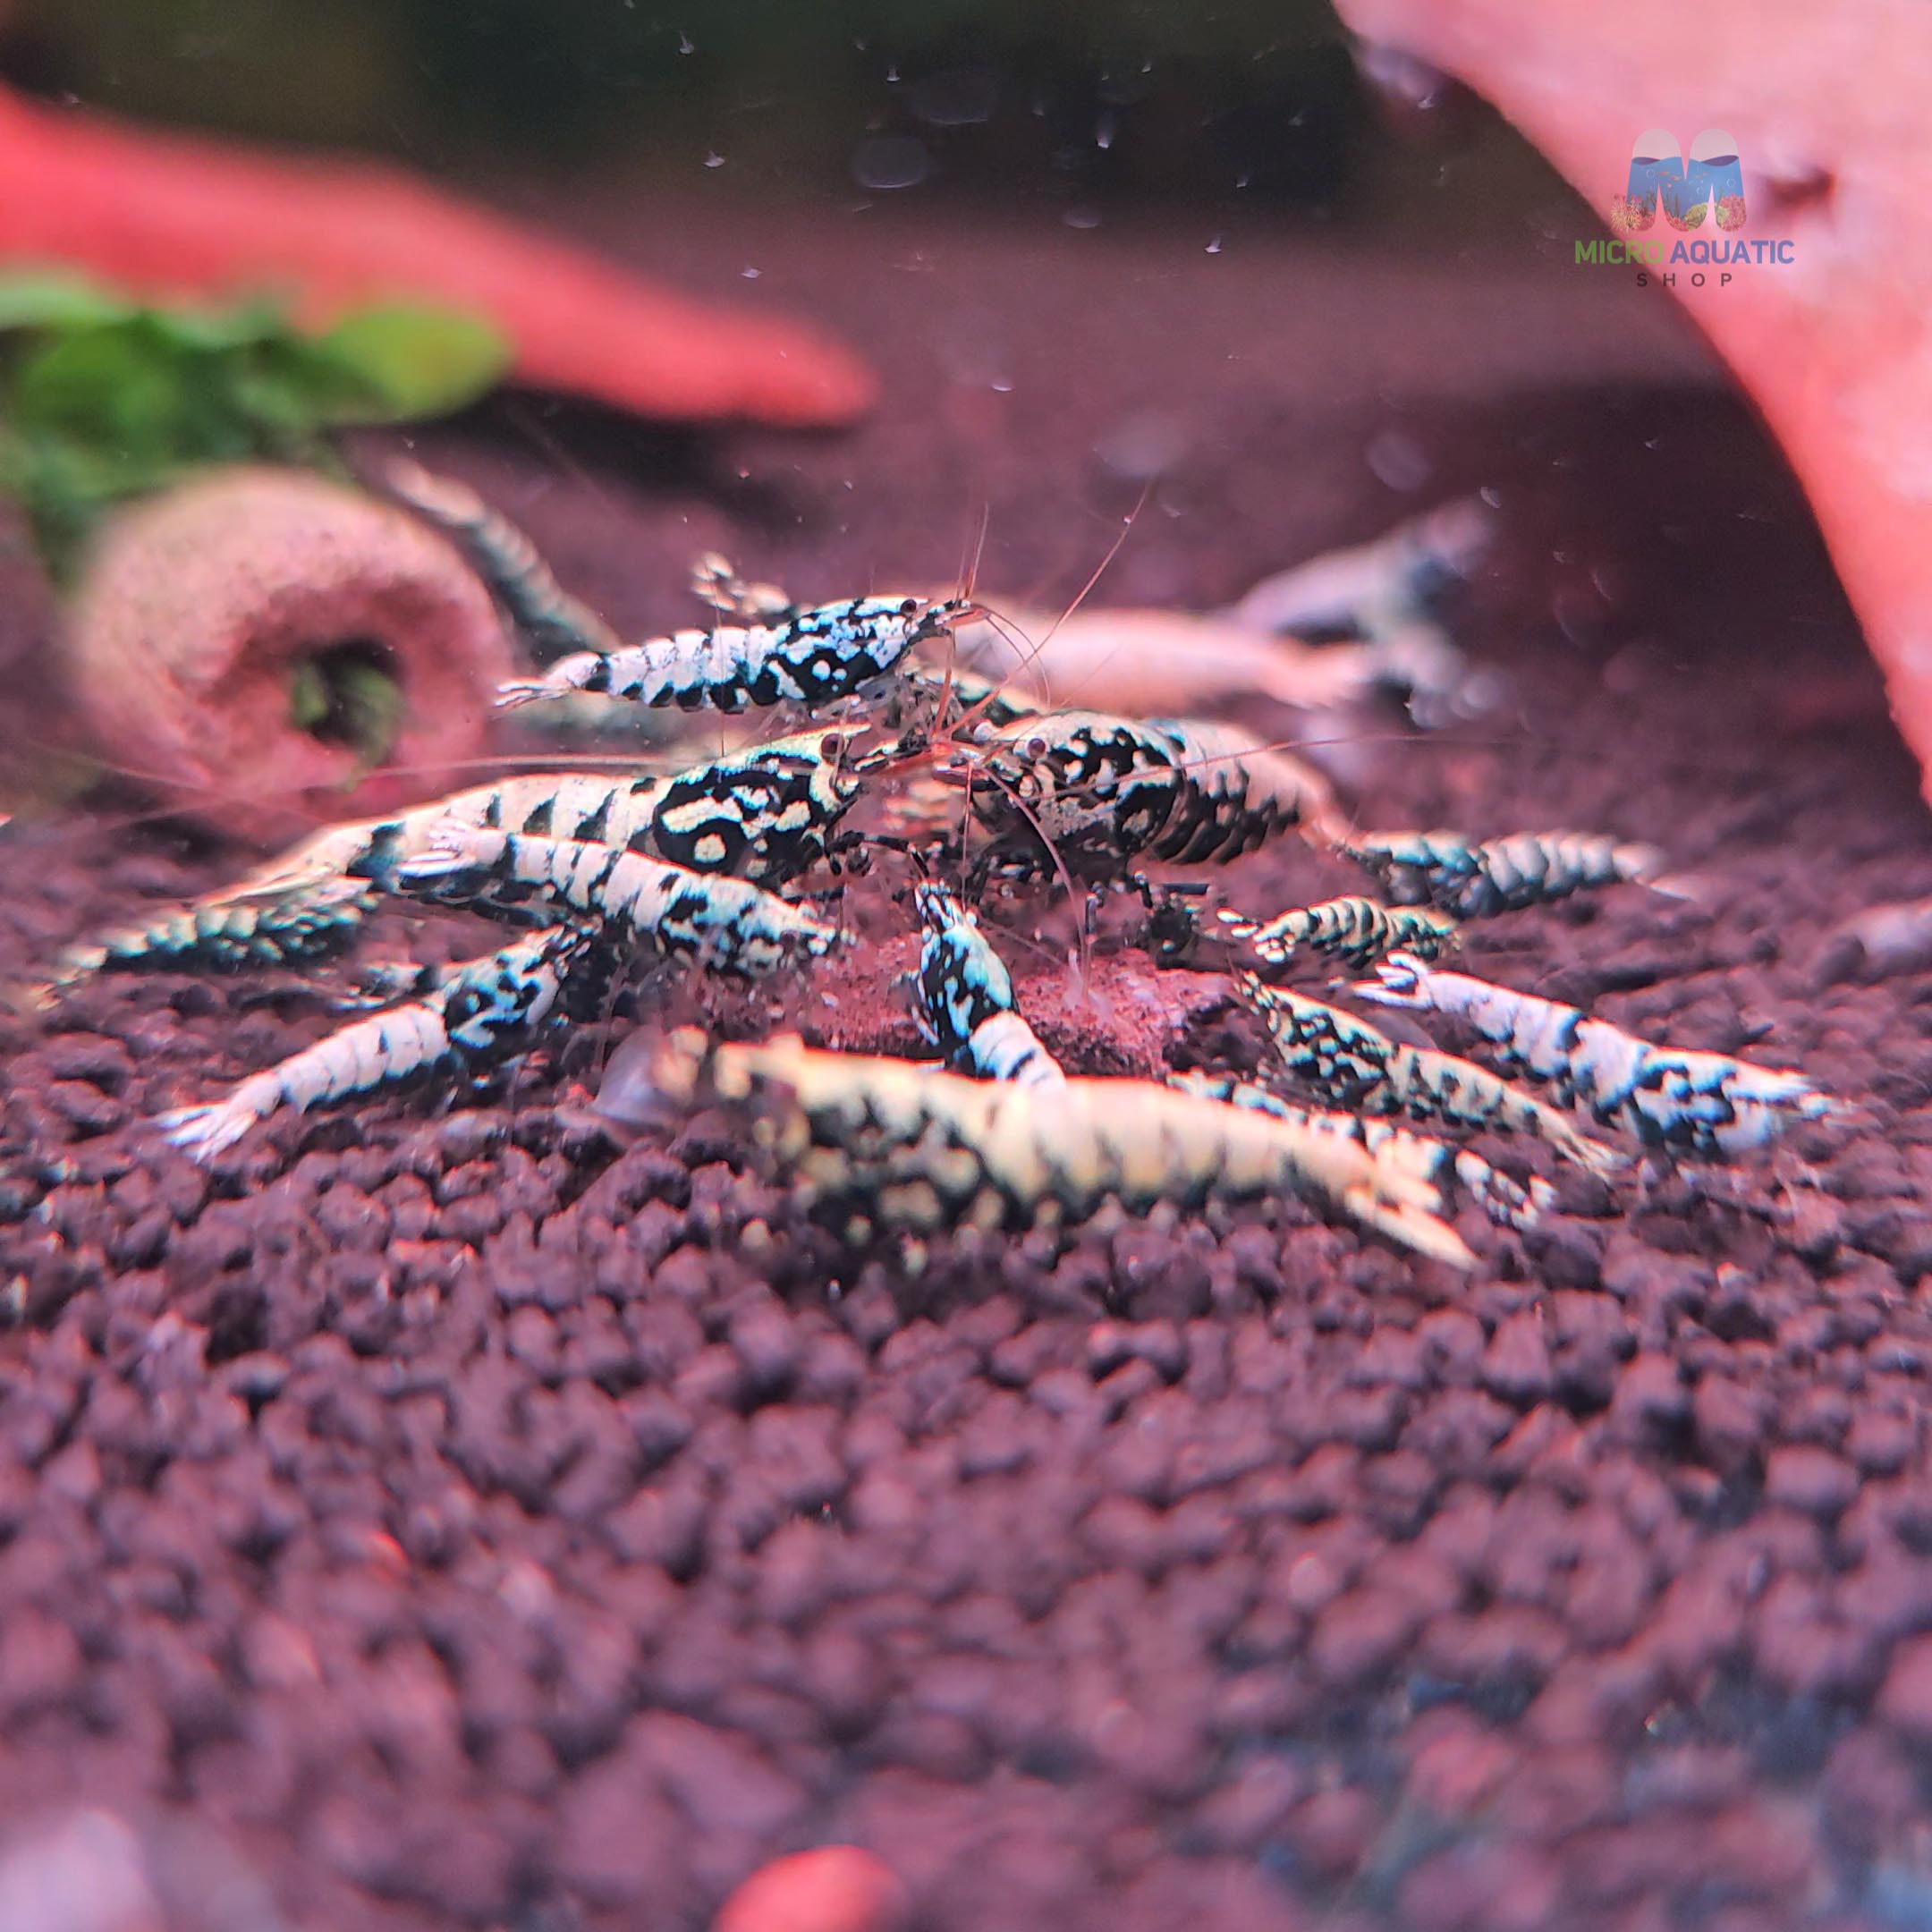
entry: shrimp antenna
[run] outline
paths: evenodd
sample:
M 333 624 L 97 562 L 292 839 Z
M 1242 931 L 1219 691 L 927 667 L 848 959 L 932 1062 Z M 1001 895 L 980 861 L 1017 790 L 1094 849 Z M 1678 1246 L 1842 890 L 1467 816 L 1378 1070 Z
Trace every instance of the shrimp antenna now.
M 1144 484 L 1133 508 L 1123 521 L 1122 529 L 1086 582 L 1049 628 L 1038 648 L 1043 651 L 1066 620 L 1076 612 L 1115 559 L 1149 499 L 1153 480 L 1150 477 Z

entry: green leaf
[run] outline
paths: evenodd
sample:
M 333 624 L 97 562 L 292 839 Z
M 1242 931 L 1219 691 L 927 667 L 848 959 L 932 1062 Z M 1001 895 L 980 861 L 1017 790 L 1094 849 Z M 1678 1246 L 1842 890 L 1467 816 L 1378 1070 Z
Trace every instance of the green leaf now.
M 392 422 L 450 411 L 475 400 L 505 372 L 509 346 L 490 325 L 454 310 L 405 304 L 374 305 L 348 314 L 323 335 L 305 335 L 267 298 L 218 308 L 154 308 L 123 300 L 77 276 L 48 273 L 0 276 L 0 487 L 21 500 L 48 567 L 63 579 L 80 556 L 90 525 L 115 500 L 162 487 L 199 464 L 263 458 L 335 468 L 324 429 L 344 424 Z M 352 732 L 372 739 L 391 727 L 392 699 L 374 684 L 331 699 Z
M 174 455 L 198 453 L 191 401 L 178 354 L 151 338 L 138 320 L 66 330 L 28 355 L 17 370 L 12 416 L 21 433 L 30 437 L 47 436 L 98 445 L 138 467 L 165 463 Z
M 311 732 L 330 716 L 332 700 L 328 684 L 320 665 L 312 659 L 298 660 L 292 668 L 290 682 L 290 720 L 299 731 Z
M 487 392 L 505 373 L 512 360 L 508 342 L 490 323 L 462 311 L 409 304 L 375 304 L 351 313 L 315 340 L 314 346 L 344 370 L 366 382 L 373 396 L 374 413 L 336 413 L 329 419 L 337 422 L 409 419 L 447 413 L 466 406 Z
M 275 394 L 300 410 L 303 429 L 309 432 L 325 424 L 375 421 L 386 419 L 389 406 L 383 390 L 360 369 L 347 363 L 318 340 L 292 335 L 259 345 L 246 360 L 246 386 L 262 386 L 265 394 Z
M 191 351 L 222 351 L 287 339 L 294 331 L 278 303 L 266 298 L 256 298 L 223 309 L 195 307 L 147 309 L 140 312 L 148 326 L 168 343 Z
M 54 267 L 42 271 L 26 270 L 0 275 L 0 330 L 51 329 L 123 321 L 134 312 L 132 304 L 82 277 Z
M 345 745 L 356 753 L 353 782 L 387 758 L 400 732 L 405 710 L 402 688 L 384 668 L 340 651 L 327 651 L 295 663 L 289 676 L 289 716 L 295 727 L 331 742 Z

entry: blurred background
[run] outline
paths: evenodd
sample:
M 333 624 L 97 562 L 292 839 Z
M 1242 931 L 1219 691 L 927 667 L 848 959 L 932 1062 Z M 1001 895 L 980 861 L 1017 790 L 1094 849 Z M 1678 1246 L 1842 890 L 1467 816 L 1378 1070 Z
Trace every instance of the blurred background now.
M 24 88 L 154 121 L 387 156 L 462 179 L 600 169 L 634 186 L 837 205 L 879 194 L 994 203 L 1013 215 L 1091 220 L 1135 202 L 1196 208 L 1230 220 L 1256 209 L 1308 223 L 1396 225 L 1449 246 L 1503 220 L 1532 222 L 1569 199 L 1548 168 L 1495 116 L 1445 85 L 1385 72 L 1385 106 L 1430 123 L 1428 149 L 1377 140 L 1377 78 L 1359 72 L 1332 12 L 1318 0 L 1233 0 L 1208 10 L 1172 0 L 1079 0 L 1046 8 L 1018 0 L 919 0 L 806 9 L 775 0 L 719 0 L 679 10 L 637 0 L 7 0 L 0 70 Z

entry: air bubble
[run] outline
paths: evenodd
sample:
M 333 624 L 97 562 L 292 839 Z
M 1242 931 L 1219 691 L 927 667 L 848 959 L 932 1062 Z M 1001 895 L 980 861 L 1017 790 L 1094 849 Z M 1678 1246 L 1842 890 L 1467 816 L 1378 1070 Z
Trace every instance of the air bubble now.
M 996 74 L 983 69 L 960 69 L 936 73 L 914 84 L 908 91 L 908 105 L 913 114 L 928 125 L 941 128 L 979 124 L 991 120 L 998 101 L 999 85 Z
M 1414 438 L 1402 431 L 1392 428 L 1384 430 L 1369 440 L 1364 457 L 1372 473 L 1388 488 L 1403 492 L 1418 491 L 1432 479 L 1434 464 L 1427 453 Z
M 860 186 L 878 192 L 912 188 L 923 182 L 930 174 L 931 157 L 923 143 L 911 137 L 882 136 L 863 141 L 852 155 L 852 173 Z

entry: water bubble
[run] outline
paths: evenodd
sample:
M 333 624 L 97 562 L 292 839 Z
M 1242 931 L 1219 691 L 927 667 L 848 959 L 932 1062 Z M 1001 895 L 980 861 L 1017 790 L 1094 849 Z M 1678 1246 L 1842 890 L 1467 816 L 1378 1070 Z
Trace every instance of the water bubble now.
M 681 31 L 679 38 L 680 41 L 679 51 L 681 55 L 689 55 L 696 51 L 695 45 L 687 33 Z
M 984 69 L 956 69 L 936 73 L 914 84 L 908 91 L 908 106 L 918 118 L 934 128 L 980 124 L 990 120 L 998 103 L 999 85 L 997 74 Z
M 748 280 L 756 280 L 760 278 L 761 272 L 758 267 L 749 265 L 741 271 L 742 278 Z
M 1127 417 L 1106 429 L 1094 444 L 1094 453 L 1104 467 L 1115 477 L 1132 482 L 1144 482 L 1158 477 L 1174 467 L 1184 453 L 1188 441 L 1187 430 L 1178 418 L 1158 411 L 1141 411 Z
M 1117 127 L 1117 117 L 1110 113 L 1100 115 L 1096 128 L 1095 141 L 1097 148 L 1104 151 L 1110 149 Z
M 996 394 L 1009 394 L 1013 392 L 1014 386 L 1011 378 L 996 377 L 990 382 L 989 386 Z
M 1379 432 L 1368 445 L 1364 457 L 1371 471 L 1387 487 L 1406 493 L 1419 489 L 1432 479 L 1434 465 L 1428 454 L 1413 437 L 1400 429 L 1389 428 Z
M 703 165 L 707 169 L 715 169 L 725 165 L 725 157 L 715 151 L 709 151 L 705 157 Z
M 1224 238 L 1217 233 L 1206 246 L 1204 252 L 1211 256 L 1218 255 L 1224 251 Z
M 1101 221 L 1101 215 L 1097 209 L 1087 204 L 1075 204 L 1065 209 L 1062 216 L 1063 223 L 1069 227 L 1077 230 L 1087 231 L 1097 228 Z
M 924 144 L 914 138 L 900 136 L 882 136 L 865 140 L 855 149 L 852 162 L 852 174 L 861 187 L 880 191 L 906 189 L 919 185 L 930 174 L 931 157 Z

